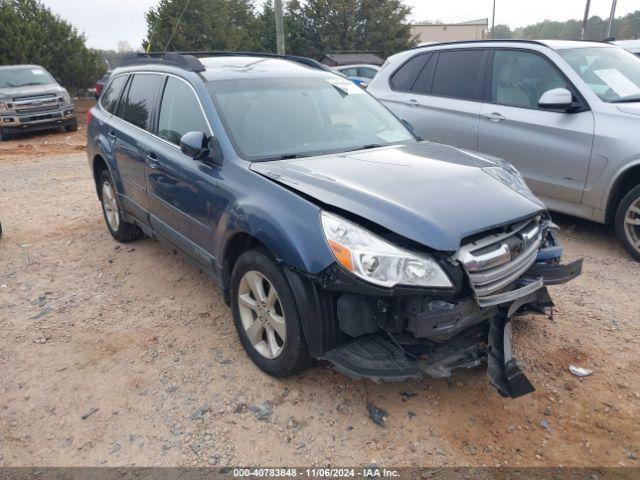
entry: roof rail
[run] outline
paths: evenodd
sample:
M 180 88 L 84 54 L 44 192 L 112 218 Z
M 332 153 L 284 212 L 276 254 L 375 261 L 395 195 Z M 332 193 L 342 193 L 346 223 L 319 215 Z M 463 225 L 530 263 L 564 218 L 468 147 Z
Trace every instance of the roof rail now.
M 516 39 L 485 39 L 483 40 L 471 40 L 463 41 L 441 42 L 431 43 L 418 45 L 409 49 L 411 50 L 447 45 L 457 45 L 481 43 L 497 43 L 504 42 L 515 43 L 532 44 L 544 46 L 549 46 L 540 40 Z M 569 41 L 578 41 L 586 43 L 606 43 L 606 41 L 578 39 Z
M 126 66 L 148 64 L 165 64 L 175 66 L 195 72 L 201 72 L 206 70 L 204 66 L 195 56 L 187 54 L 181 54 L 173 52 L 167 52 L 165 53 L 137 53 L 127 54 L 123 59 L 119 66 Z
M 233 56 L 242 56 L 272 58 L 277 58 L 291 61 L 302 64 L 311 68 L 328 71 L 332 71 L 329 67 L 313 59 L 305 57 L 293 55 L 279 55 L 271 53 L 259 52 L 242 52 L 220 51 L 186 51 L 182 52 L 167 52 L 135 53 L 126 55 L 119 66 L 125 66 L 145 64 L 153 64 L 162 63 L 175 66 L 196 72 L 207 70 L 198 58 L 208 57 Z
M 189 55 L 197 58 L 199 57 L 230 56 L 228 57 L 239 56 L 260 57 L 269 58 L 277 58 L 291 61 L 303 64 L 310 67 L 322 70 L 331 71 L 329 67 L 316 60 L 306 57 L 294 55 L 282 55 L 266 52 L 253 52 L 217 51 L 191 51 L 189 52 L 175 52 L 184 55 Z

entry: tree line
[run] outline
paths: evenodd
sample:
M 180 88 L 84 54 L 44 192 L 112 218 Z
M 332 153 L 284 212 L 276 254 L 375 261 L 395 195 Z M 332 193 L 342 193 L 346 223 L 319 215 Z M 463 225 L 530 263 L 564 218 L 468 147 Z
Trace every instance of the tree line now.
M 411 34 L 409 20 L 411 9 L 398 0 L 291 0 L 285 3 L 284 28 L 287 53 L 318 58 L 326 52 L 345 51 L 366 51 L 377 52 L 384 57 L 412 46 L 415 42 Z M 253 0 L 160 0 L 157 6 L 146 14 L 148 34 L 143 47 L 155 51 L 224 50 L 276 52 L 275 17 L 272 0 L 268 0 L 256 11 Z
M 580 38 L 582 24 L 582 20 L 569 20 L 564 22 L 545 20 L 545 21 L 512 30 L 508 25 L 495 25 L 494 38 L 507 39 L 555 39 L 574 40 Z M 612 27 L 612 36 L 618 39 L 633 39 L 640 38 L 640 9 L 624 16 L 615 18 Z M 585 39 L 601 41 L 607 38 L 608 20 L 597 16 L 592 16 L 588 20 Z

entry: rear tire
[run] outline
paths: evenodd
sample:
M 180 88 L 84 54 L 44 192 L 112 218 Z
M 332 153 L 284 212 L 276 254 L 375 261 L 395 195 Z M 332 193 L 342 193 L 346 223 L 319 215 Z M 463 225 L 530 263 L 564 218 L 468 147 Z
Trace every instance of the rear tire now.
M 615 218 L 615 228 L 618 237 L 631 256 L 640 262 L 640 184 L 626 194 L 620 203 L 617 210 Z
M 109 231 L 115 240 L 122 243 L 127 243 L 141 238 L 143 234 L 140 228 L 123 220 L 121 211 L 117 197 L 116 189 L 109 173 L 107 170 L 103 170 L 100 175 L 98 185 L 98 189 L 104 217 Z
M 265 249 L 257 248 L 246 252 L 239 257 L 232 271 L 230 285 L 231 304 L 234 321 L 240 341 L 251 360 L 262 370 L 272 376 L 280 378 L 289 376 L 299 372 L 309 365 L 310 360 L 297 306 L 290 287 L 282 270 Z M 257 295 L 253 293 L 256 289 L 251 287 L 258 278 L 257 289 L 262 293 Z M 280 323 L 272 321 L 280 318 Z

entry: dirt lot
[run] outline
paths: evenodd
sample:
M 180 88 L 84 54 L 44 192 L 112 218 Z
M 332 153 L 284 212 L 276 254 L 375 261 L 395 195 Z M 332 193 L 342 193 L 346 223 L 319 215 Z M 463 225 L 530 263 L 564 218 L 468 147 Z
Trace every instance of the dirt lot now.
M 372 462 L 386 466 L 505 465 L 563 465 L 568 466 L 639 465 L 640 359 L 640 266 L 629 259 L 607 228 L 557 215 L 569 259 L 585 257 L 585 274 L 568 285 L 551 288 L 557 305 L 553 319 L 537 316 L 518 319 L 515 330 L 525 368 L 538 391 L 517 401 L 501 399 L 488 384 L 483 368 L 458 373 L 451 381 L 426 380 L 403 384 L 377 384 L 349 380 L 322 364 L 297 377 L 281 381 L 265 376 L 250 363 L 237 341 L 228 308 L 208 278 L 149 239 L 123 246 L 112 240 L 105 227 L 84 154 L 85 131 L 83 127 L 77 134 L 55 133 L 20 138 L 0 145 L 0 218 L 5 232 L 0 244 L 0 466 L 141 465 L 366 465 Z M 386 427 L 377 426 L 367 418 L 367 401 L 389 411 Z M 576 379 L 567 369 L 571 363 L 594 370 L 592 377 Z M 261 421 L 254 410 L 266 401 L 272 408 Z

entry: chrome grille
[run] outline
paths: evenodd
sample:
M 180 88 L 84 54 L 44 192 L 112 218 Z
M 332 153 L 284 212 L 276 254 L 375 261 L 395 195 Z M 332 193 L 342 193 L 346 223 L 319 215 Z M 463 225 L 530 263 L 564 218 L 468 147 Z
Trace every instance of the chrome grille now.
M 17 103 L 25 103 L 40 102 L 40 101 L 44 102 L 48 101 L 57 100 L 57 94 L 47 94 L 45 95 L 27 96 L 17 97 L 12 100 Z
M 59 107 L 62 101 L 62 97 L 59 97 L 55 94 L 49 94 L 47 95 L 43 95 L 23 97 L 18 97 L 13 100 L 13 106 L 17 113 L 23 113 L 40 112 L 55 109 Z
M 512 226 L 508 231 L 491 235 L 464 245 L 456 256 L 466 269 L 473 287 L 478 298 L 484 297 L 497 293 L 514 282 L 528 270 L 535 262 L 543 240 L 543 228 L 540 217 L 537 217 Z

